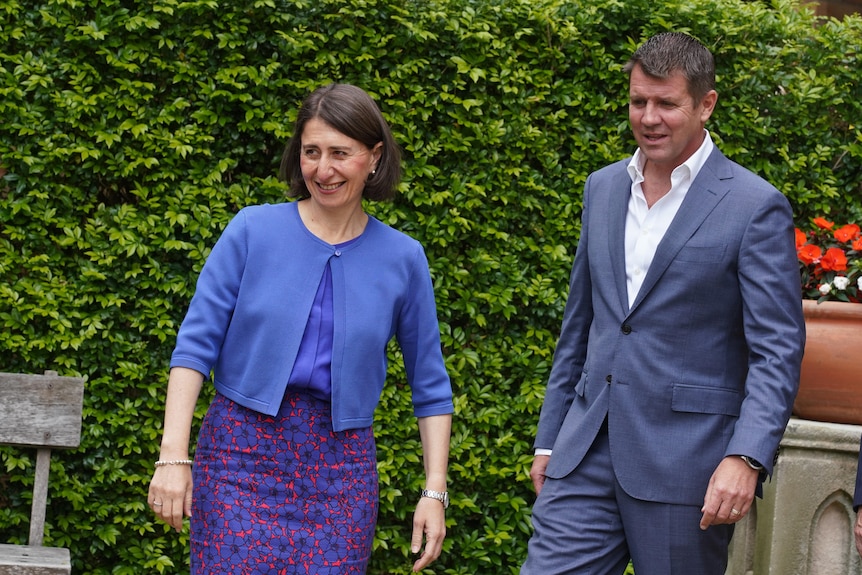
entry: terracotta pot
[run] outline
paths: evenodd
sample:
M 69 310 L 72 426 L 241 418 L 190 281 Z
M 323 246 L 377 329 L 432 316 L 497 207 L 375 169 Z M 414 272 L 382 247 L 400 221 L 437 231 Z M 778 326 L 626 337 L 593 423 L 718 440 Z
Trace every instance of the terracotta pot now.
M 799 393 L 794 404 L 794 414 L 802 418 L 835 423 L 862 424 L 862 303 L 828 302 L 818 303 L 813 300 L 802 300 L 806 324 L 807 338 L 801 372 Z

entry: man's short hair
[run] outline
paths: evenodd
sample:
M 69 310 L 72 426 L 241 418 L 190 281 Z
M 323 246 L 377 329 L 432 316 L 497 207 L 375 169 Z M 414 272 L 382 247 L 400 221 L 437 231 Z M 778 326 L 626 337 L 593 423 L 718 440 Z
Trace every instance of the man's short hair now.
M 628 75 L 638 65 L 646 75 L 654 78 L 665 79 L 678 72 L 686 79 L 689 93 L 697 104 L 710 91 L 715 89 L 715 65 L 713 55 L 702 43 L 693 37 L 679 32 L 668 32 L 658 34 L 650 38 L 636 50 L 623 69 Z

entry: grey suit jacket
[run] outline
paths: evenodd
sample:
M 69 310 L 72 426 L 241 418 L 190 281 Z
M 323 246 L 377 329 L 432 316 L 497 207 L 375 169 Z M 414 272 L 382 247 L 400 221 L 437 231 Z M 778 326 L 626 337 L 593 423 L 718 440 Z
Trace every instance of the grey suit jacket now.
M 585 186 L 582 228 L 570 279 L 570 291 L 534 446 L 554 449 L 547 470 L 548 477 L 565 477 L 579 464 L 607 416 L 612 460 L 618 481 L 630 496 L 650 501 L 701 505 L 712 473 L 725 455 L 745 454 L 766 465 L 771 474 L 773 458 L 790 415 L 797 388 L 804 341 L 804 327 L 791 207 L 785 197 L 768 183 L 714 150 L 697 176 L 659 247 L 635 302 L 629 309 L 626 292 L 624 233 L 631 181 L 626 171 L 627 159 L 590 174 Z

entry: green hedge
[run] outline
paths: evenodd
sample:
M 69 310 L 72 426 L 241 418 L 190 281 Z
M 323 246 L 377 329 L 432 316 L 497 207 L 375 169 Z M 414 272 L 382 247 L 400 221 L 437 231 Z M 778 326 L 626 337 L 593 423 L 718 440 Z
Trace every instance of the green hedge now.
M 187 541 L 155 521 L 144 501 L 158 448 L 168 356 L 203 260 L 228 219 L 243 205 L 283 201 L 284 188 L 274 177 L 298 104 L 313 87 L 334 80 L 358 84 L 376 96 L 405 150 L 406 177 L 397 201 L 368 209 L 425 244 L 435 279 L 445 354 L 457 396 L 450 476 L 449 539 L 433 573 L 474 574 L 516 573 L 525 554 L 532 492 L 528 477 L 530 448 L 565 298 L 568 272 L 577 238 L 582 184 L 589 172 L 634 150 L 626 115 L 627 83 L 620 66 L 645 37 L 668 28 L 692 32 L 712 48 L 717 56 L 720 98 L 710 129 L 727 154 L 768 178 L 790 198 L 800 220 L 816 215 L 862 217 L 862 91 L 859 81 L 862 20 L 820 22 L 794 3 L 729 0 L 198 0 L 7 0 L 0 13 L 0 371 L 78 374 L 88 378 L 82 448 L 54 456 L 46 543 L 71 547 L 76 575 L 185 573 Z M 420 449 L 395 347 L 389 382 L 377 417 L 382 509 L 371 574 L 409 573 L 409 521 L 421 480 Z M 0 452 L 0 541 L 25 540 L 32 454 L 6 448 Z

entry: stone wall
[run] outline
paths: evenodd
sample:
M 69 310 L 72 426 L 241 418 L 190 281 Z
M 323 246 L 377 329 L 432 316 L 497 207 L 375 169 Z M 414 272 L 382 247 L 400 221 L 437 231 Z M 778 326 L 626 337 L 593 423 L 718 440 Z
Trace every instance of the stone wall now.
M 738 525 L 731 545 L 730 560 L 726 575 L 862 575 L 862 562 L 855 548 L 852 529 L 855 519 L 852 504 L 862 426 L 824 423 L 792 417 L 781 443 L 781 450 L 771 481 L 764 486 L 764 497 L 756 501 L 751 513 Z

